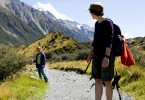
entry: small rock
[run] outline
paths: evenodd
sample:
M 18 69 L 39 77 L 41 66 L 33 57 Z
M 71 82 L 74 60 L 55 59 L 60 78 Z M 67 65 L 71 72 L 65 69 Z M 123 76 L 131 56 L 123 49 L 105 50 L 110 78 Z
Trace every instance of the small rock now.
M 39 78 L 35 76 L 29 76 L 29 78 L 39 80 Z

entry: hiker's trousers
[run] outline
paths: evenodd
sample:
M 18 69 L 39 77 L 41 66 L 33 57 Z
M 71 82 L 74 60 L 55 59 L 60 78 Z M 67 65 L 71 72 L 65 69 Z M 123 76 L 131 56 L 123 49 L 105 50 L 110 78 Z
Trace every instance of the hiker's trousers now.
M 102 79 L 104 81 L 111 81 L 114 75 L 114 66 L 115 58 L 115 54 L 111 53 L 109 59 L 109 66 L 107 68 L 103 68 L 102 66 L 102 62 L 104 58 L 104 56 L 99 56 L 93 55 L 92 66 L 92 78 L 97 79 Z

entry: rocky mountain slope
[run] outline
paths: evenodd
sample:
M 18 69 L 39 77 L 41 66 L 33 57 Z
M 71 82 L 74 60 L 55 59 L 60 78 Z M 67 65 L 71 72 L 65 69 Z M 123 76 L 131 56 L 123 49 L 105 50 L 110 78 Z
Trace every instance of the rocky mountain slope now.
M 53 14 L 48 11 L 41 11 L 32 7 L 28 5 L 23 2 L 21 2 L 18 0 L 0 0 L 0 33 L 1 37 L 0 38 L 0 42 L 13 45 L 25 44 L 29 44 L 34 41 L 40 38 L 53 31 L 63 32 L 63 33 L 72 38 L 80 42 L 82 42 L 91 41 L 93 36 L 93 29 L 86 25 L 81 25 L 78 23 L 74 21 L 70 20 L 57 19 Z

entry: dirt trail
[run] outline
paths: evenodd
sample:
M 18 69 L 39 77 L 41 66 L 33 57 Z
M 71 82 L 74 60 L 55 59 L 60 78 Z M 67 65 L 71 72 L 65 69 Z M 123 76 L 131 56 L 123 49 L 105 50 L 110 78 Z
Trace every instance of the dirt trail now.
M 47 93 L 46 94 L 43 98 L 43 100 L 95 100 L 94 87 L 91 89 L 90 90 L 91 85 L 95 82 L 93 81 L 95 80 L 89 81 L 89 76 L 87 75 L 83 75 L 77 74 L 74 72 L 67 72 L 56 70 L 49 70 L 48 66 L 47 68 L 46 66 L 45 70 L 49 78 L 50 85 L 50 89 L 46 90 Z M 113 100 L 119 100 L 118 94 L 116 90 L 114 90 L 113 93 Z M 122 100 L 133 100 L 128 95 L 122 94 Z M 106 97 L 104 92 L 102 100 L 106 100 Z M 103 88 L 104 90 L 105 91 L 105 88 Z

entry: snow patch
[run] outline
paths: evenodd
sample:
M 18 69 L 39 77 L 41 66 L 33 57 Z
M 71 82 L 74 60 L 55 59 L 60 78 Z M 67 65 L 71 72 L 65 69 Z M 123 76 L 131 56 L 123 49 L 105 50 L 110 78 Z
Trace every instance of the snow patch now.
M 77 25 L 78 28 L 81 29 L 81 26 L 83 25 Z
M 55 8 L 54 10 L 54 8 L 50 3 L 44 4 L 40 2 L 39 2 L 34 5 L 33 6 L 34 8 L 40 11 L 48 11 L 54 15 L 57 19 L 68 20 L 74 21 L 73 20 L 64 14 L 59 13 Z

